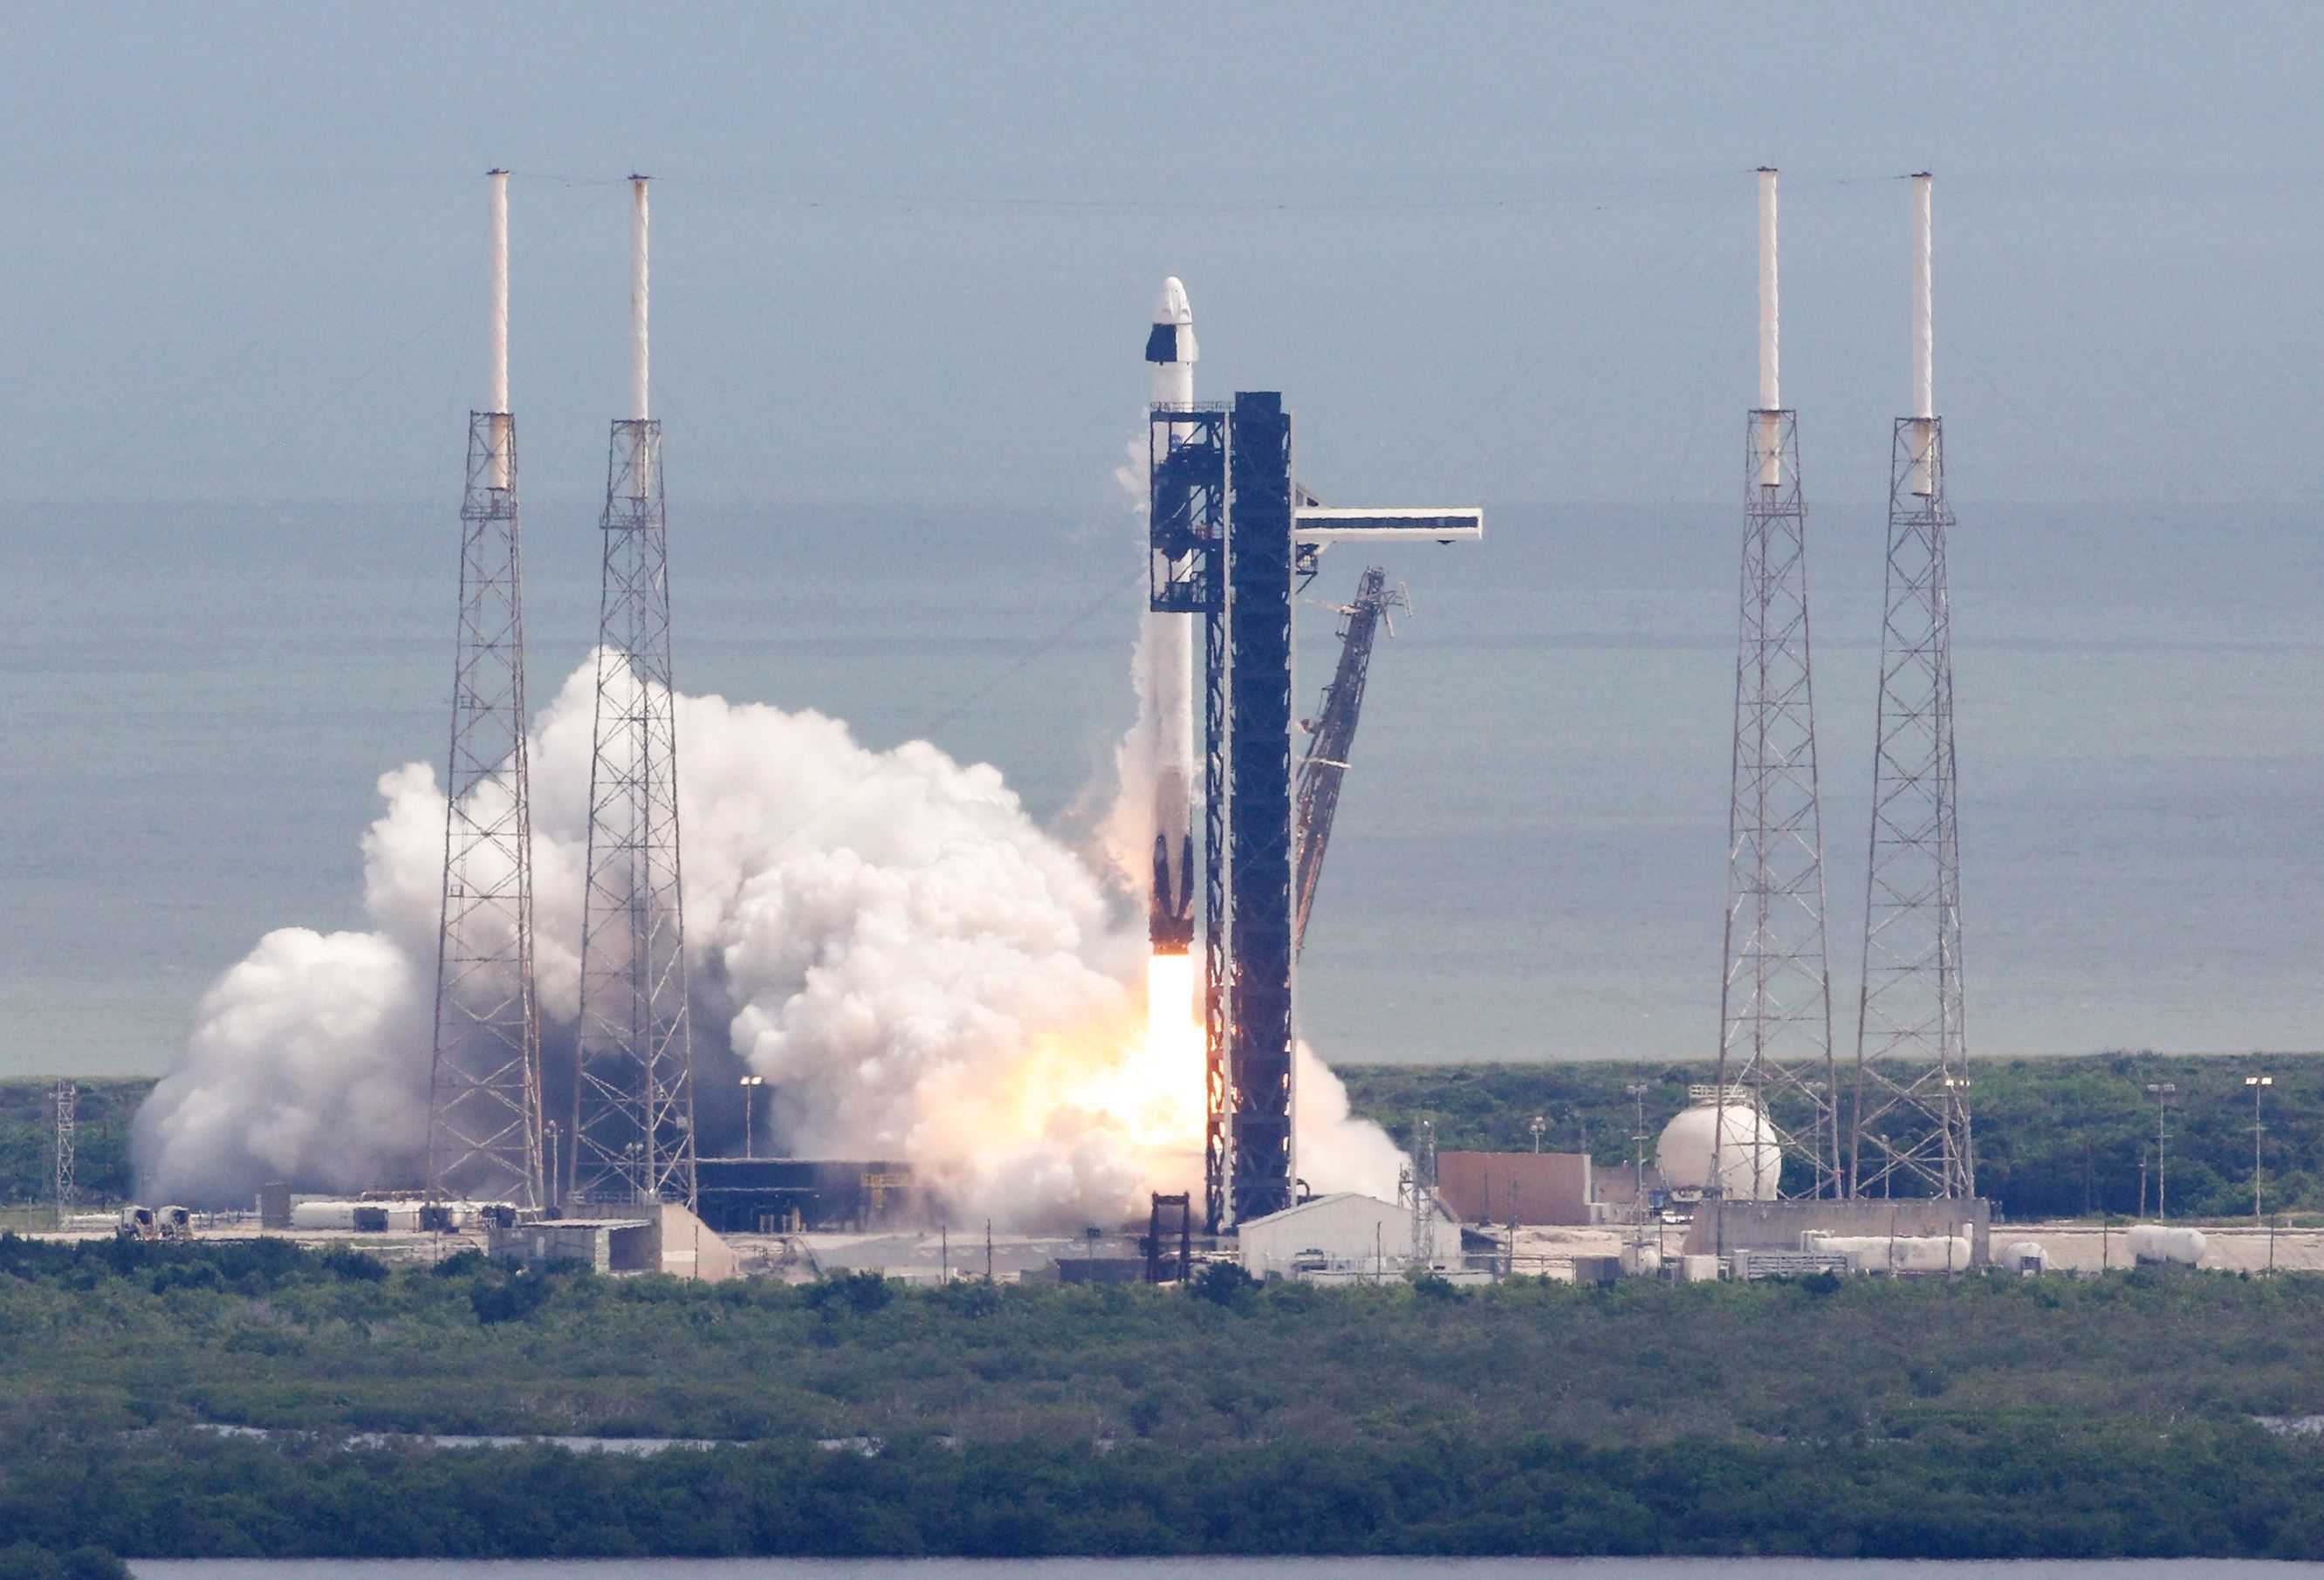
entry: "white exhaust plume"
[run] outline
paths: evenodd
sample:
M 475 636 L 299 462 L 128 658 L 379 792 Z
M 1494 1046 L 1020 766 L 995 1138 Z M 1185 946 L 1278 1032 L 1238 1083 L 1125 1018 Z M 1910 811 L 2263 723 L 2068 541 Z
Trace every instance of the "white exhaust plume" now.
M 872 752 L 829 717 L 680 695 L 676 707 L 689 757 L 680 793 L 700 1090 L 728 1090 L 746 1068 L 768 1078 L 757 1138 L 804 1156 L 908 1159 L 955 1216 L 1018 1229 L 1066 1229 L 1143 1217 L 1148 1190 L 1200 1190 L 1201 1069 L 1160 1069 L 1144 1052 L 1136 980 L 1148 960 L 1141 917 L 1124 926 L 1095 874 L 1028 817 L 995 767 L 957 763 L 925 741 Z M 440 893 L 444 801 L 432 767 L 415 763 L 381 780 L 387 808 L 365 838 L 365 903 L 374 931 L 323 936 L 295 928 L 271 933 L 207 995 L 184 1056 L 137 1116 L 134 1149 L 143 1194 L 200 1205 L 237 1204 L 269 1179 L 333 1190 L 416 1180 L 426 1137 L 429 1023 L 420 962 L 432 959 Z M 553 1061 L 570 1043 L 575 1011 L 595 669 L 593 656 L 538 720 L 531 742 L 540 997 Z M 1393 1193 L 1398 1155 L 1378 1127 L 1346 1118 L 1343 1092 L 1319 1062 L 1305 1060 L 1300 1073 L 1302 1171 L 1314 1188 Z M 705 1153 L 741 1153 L 740 1114 L 704 1107 Z
M 1779 291 L 1777 264 L 1777 170 L 1771 166 L 1758 169 L 1758 231 L 1759 251 L 1758 293 L 1758 398 L 1761 468 L 1758 482 L 1766 487 L 1779 486 L 1783 481 L 1779 419 L 1775 414 L 1782 408 L 1779 353 Z
M 1913 444 L 1912 492 L 1924 497 L 1932 491 L 1929 455 L 1933 437 L 1934 418 L 1932 349 L 1932 174 L 1923 172 L 1913 175 L 1912 390 Z

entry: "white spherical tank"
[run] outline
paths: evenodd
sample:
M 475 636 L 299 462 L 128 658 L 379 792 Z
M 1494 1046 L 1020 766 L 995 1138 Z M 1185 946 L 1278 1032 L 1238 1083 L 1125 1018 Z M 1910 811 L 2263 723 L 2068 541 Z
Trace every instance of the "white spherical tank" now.
M 1665 1128 L 1656 1144 L 1655 1163 L 1666 1188 L 1692 1191 L 1707 1190 L 1711 1183 L 1715 1149 L 1718 1153 L 1725 1199 L 1731 1200 L 1772 1200 L 1776 1198 L 1781 1162 L 1780 1147 L 1771 1125 L 1755 1105 L 1731 1102 L 1723 1105 L 1700 1104 L 1682 1111 Z

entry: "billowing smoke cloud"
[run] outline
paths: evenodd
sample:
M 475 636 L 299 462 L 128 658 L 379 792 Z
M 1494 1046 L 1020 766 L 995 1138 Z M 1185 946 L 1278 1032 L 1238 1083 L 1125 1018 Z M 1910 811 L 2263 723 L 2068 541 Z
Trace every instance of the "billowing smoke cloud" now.
M 284 928 L 269 933 L 205 995 L 184 1060 L 138 1115 L 135 1143 L 147 1198 L 202 1205 L 244 1194 L 261 1180 L 290 1177 L 323 1189 L 352 1188 L 415 1176 L 428 1124 L 433 963 L 424 979 L 409 952 L 386 935 Z
M 1143 1209 L 1145 1190 L 1200 1189 L 1200 1069 L 1162 1069 L 1144 1050 L 1142 917 L 1123 918 L 1092 868 L 1037 826 L 992 767 L 960 764 L 925 742 L 874 752 L 825 715 L 681 695 L 677 703 L 687 935 L 694 990 L 694 1043 L 706 1150 L 741 1149 L 722 1105 L 745 1067 L 766 1076 L 772 1102 L 758 1115 L 761 1139 L 805 1156 L 904 1158 L 961 1213 L 1025 1229 L 1113 1222 Z M 417 1181 L 424 1152 L 445 803 L 432 769 L 415 763 L 381 779 L 386 808 L 364 838 L 367 933 L 271 932 L 206 995 L 184 1056 L 137 1116 L 135 1152 L 144 1194 L 194 1204 L 239 1202 L 267 1179 L 322 1190 Z M 549 1058 L 569 1052 L 576 1015 L 595 662 L 581 665 L 537 721 L 531 745 L 538 981 Z M 1393 1191 L 1397 1155 L 1378 1128 L 1347 1119 L 1340 1085 L 1311 1057 L 1301 1068 L 1301 1172 L 1317 1188 Z

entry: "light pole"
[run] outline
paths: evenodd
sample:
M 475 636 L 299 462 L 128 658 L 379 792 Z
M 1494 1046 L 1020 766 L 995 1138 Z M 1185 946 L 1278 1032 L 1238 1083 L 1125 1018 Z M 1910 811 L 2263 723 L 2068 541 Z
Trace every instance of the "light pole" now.
M 747 1074 L 738 1078 L 745 1100 L 745 1159 L 754 1158 L 754 1134 L 752 1128 L 752 1101 L 756 1089 L 764 1084 L 764 1077 L 753 1074 Z
M 1643 1187 L 1643 1149 L 1646 1137 L 1643 1116 L 1643 1099 L 1649 1088 L 1646 1083 L 1627 1083 L 1624 1090 L 1634 1098 L 1637 1123 L 1634 1134 L 1634 1196 L 1633 1208 L 1634 1227 L 1634 1253 L 1642 1242 L 1643 1214 L 1646 1207 Z
M 1548 1123 L 1544 1116 L 1537 1115 L 1531 1119 L 1528 1128 L 1533 1137 L 1534 1144 L 1534 1151 L 1536 1155 L 1540 1153 L 1542 1138 L 1548 1126 Z
M 2261 1139 L 2264 1127 L 2261 1121 L 2261 1100 L 2264 1090 L 2273 1084 L 2272 1076 L 2263 1075 L 2246 1076 L 2244 1082 L 2253 1092 L 2255 1100 L 2254 1146 L 2254 1199 L 2255 1224 L 2257 1227 L 2261 1221 L 2262 1201 L 2262 1172 Z
M 2166 1117 L 2167 1101 L 2177 1092 L 2175 1083 L 2166 1081 L 2158 1083 L 2147 1083 L 2144 1090 L 2157 1098 L 2158 1120 L 2156 1165 L 2156 1199 L 2158 1222 L 2167 1221 L 2167 1136 Z
M 1970 1084 L 1969 1078 L 1948 1075 L 1943 1078 L 1949 1122 L 1946 1126 L 1945 1144 L 1947 1149 L 1945 1195 L 1953 1196 L 1969 1172 L 1966 1093 Z M 1956 1135 L 1960 1137 L 1960 1155 L 1952 1155 Z
M 1821 1199 L 1824 1185 L 1823 1153 L 1821 1150 L 1823 1136 L 1823 1106 L 1821 1099 L 1826 1089 L 1822 1080 L 1808 1079 L 1800 1083 L 1816 1102 L 1813 1139 L 1816 1159 L 1816 1183 L 1814 1188 L 1815 1199 Z M 1832 1179 L 1836 1181 L 1839 1178 L 1839 1140 L 1835 1125 Z

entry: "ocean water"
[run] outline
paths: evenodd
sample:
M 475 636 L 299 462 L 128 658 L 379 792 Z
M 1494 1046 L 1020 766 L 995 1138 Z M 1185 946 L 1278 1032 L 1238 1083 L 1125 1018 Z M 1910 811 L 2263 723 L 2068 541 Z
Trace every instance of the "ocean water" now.
M 2184 1559 L 2111 1561 L 2036 1559 L 2014 1562 L 1672 1558 L 1200 1558 L 991 1560 L 957 1559 L 650 1559 L 481 1561 L 438 1560 L 137 1560 L 130 1566 L 142 1580 L 488 1580 L 496 1575 L 530 1576 L 577 1571 L 598 1580 L 651 1580 L 673 1573 L 706 1580 L 928 1580 L 1024 1573 L 1056 1580 L 1206 1575 L 1223 1580 L 1296 1580 L 1351 1573 L 1383 1577 L 1452 1574 L 1471 1580 L 1513 1580 L 1518 1576 L 1553 1576 L 1562 1580 L 1686 1580 L 1707 1570 L 1725 1580 L 1775 1580 L 1806 1572 L 1844 1580 L 2178 1580 L 2218 1575 L 2301 1575 L 2324 1570 L 2324 1564 Z
M 1300 981 L 1306 1032 L 1330 1060 L 1688 1058 L 1715 1048 L 1739 509 L 1493 505 L 1485 544 L 1394 553 L 1415 607 L 1378 654 Z M 14 913 L 0 965 L 0 1073 L 160 1071 L 182 1042 L 203 988 L 272 925 L 360 926 L 361 839 L 383 771 L 444 753 L 453 607 L 454 501 L 392 504 L 78 506 L 43 509 L 0 547 L 0 654 L 9 702 L 0 883 Z M 1952 550 L 1969 1015 L 1972 1054 L 2324 1047 L 2324 639 L 2314 618 L 2324 544 L 2305 513 L 2238 508 L 2198 515 L 1961 502 Z M 1112 745 L 1133 714 L 1128 656 L 1142 593 L 1137 523 L 1124 511 L 750 507 L 687 478 L 674 453 L 671 515 L 676 664 L 681 687 L 838 714 L 875 746 L 918 736 L 1003 768 L 1035 815 L 1068 832 L 1103 787 Z M 1878 504 L 1812 501 L 1817 690 L 1836 1007 L 1853 1004 L 1861 914 L 1884 519 Z M 528 500 L 527 607 L 533 697 L 543 701 L 586 652 L 597 616 L 595 501 Z M 1331 613 L 1313 609 L 1305 622 L 1299 693 L 1308 710 L 1332 661 Z M 1344 599 L 1363 563 L 1340 547 L 1311 595 Z

